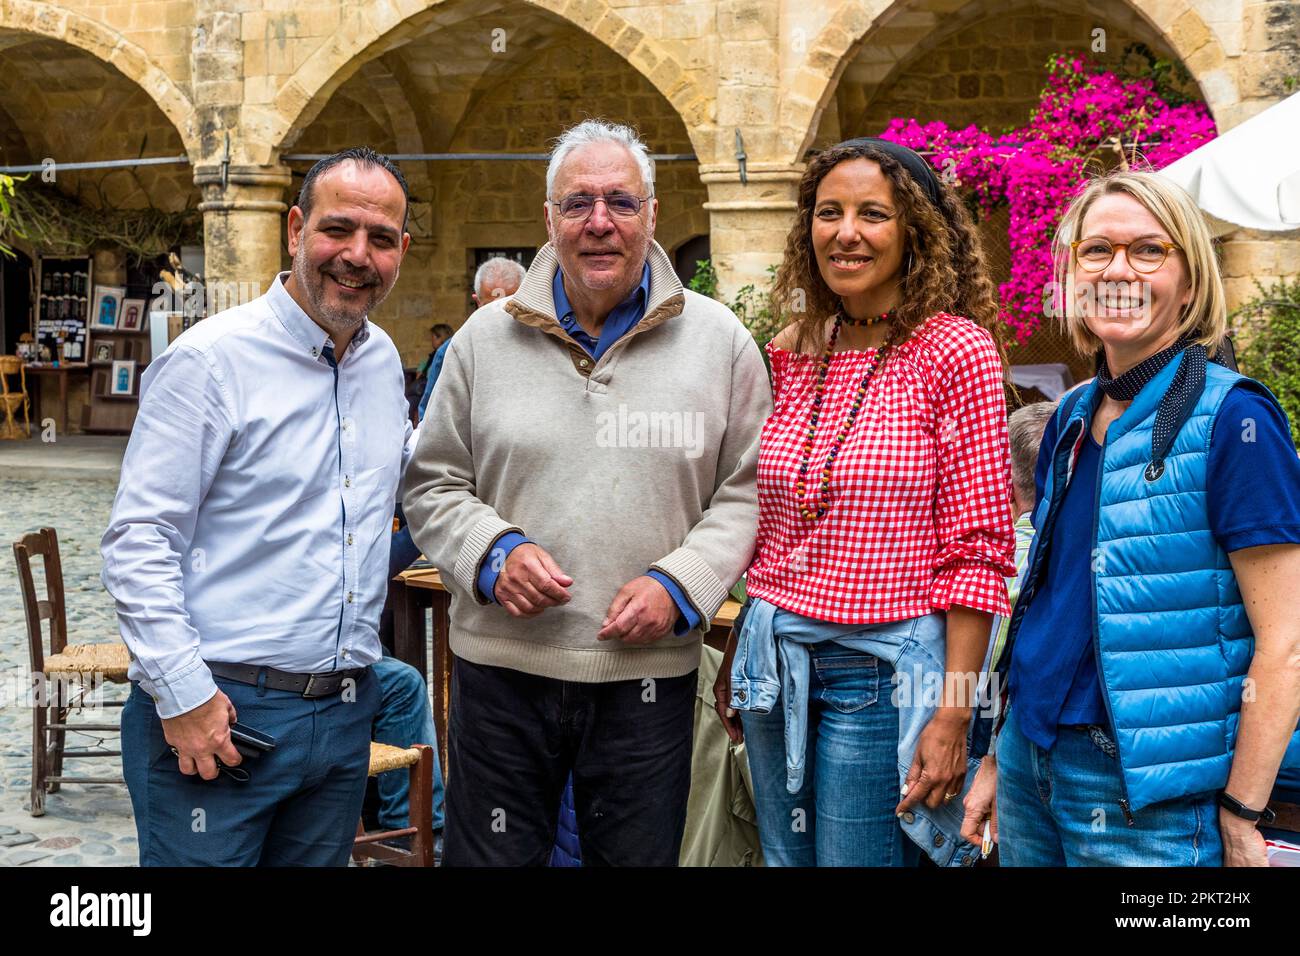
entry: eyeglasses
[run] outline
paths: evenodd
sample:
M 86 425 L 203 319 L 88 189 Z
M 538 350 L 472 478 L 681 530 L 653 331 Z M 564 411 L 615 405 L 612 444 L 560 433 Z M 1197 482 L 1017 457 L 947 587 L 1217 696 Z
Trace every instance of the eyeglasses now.
M 1180 248 L 1175 244 L 1161 239 L 1145 238 L 1129 243 L 1113 243 L 1106 239 L 1094 237 L 1071 242 L 1071 248 L 1080 267 L 1089 272 L 1102 272 L 1109 266 L 1118 250 L 1124 250 L 1128 263 L 1135 272 L 1146 274 L 1154 272 L 1162 266 L 1170 252 Z
M 610 195 L 598 196 L 583 194 L 570 195 L 557 202 L 551 200 L 551 205 L 556 206 L 562 218 L 575 221 L 584 220 L 591 216 L 598 201 L 603 201 L 610 215 L 617 218 L 631 218 L 638 215 L 643 205 L 651 199 L 653 195 L 642 198 L 634 195 L 618 193 Z

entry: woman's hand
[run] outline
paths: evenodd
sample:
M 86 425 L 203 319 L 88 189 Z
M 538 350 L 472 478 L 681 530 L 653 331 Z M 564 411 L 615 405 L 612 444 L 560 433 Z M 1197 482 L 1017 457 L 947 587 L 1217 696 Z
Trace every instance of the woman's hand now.
M 923 800 L 928 807 L 937 808 L 961 794 L 967 767 L 966 739 L 971 715 L 969 707 L 939 707 L 920 735 L 913 762 L 905 781 L 903 798 L 894 811 L 898 817 Z
M 723 659 L 714 682 L 715 709 L 724 726 L 731 741 L 736 744 L 743 742 L 743 727 L 739 715 L 729 704 L 731 697 L 730 672 L 737 644 L 737 634 L 733 627 L 729 635 Z
M 1243 819 L 1220 808 L 1219 815 L 1219 822 L 1223 846 L 1223 867 L 1268 867 L 1267 852 L 1263 835 L 1259 832 L 1254 823 Z
M 981 762 L 972 785 L 963 802 L 965 813 L 961 827 L 961 836 L 973 845 L 983 848 L 983 827 L 986 820 L 990 821 L 990 838 L 993 843 L 998 842 L 996 798 L 997 766 L 995 758 L 990 752 Z

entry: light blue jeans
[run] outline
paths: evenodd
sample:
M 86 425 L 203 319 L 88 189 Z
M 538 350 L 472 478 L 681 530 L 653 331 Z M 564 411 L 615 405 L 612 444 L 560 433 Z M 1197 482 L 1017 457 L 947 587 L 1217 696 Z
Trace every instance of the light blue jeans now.
M 880 659 L 829 640 L 805 648 L 811 664 L 806 735 L 807 768 L 795 793 L 786 788 L 785 720 L 778 709 L 768 713 L 742 712 L 746 746 L 754 787 L 760 839 L 766 866 L 906 866 L 916 864 L 917 850 L 904 834 L 893 811 L 900 797 L 894 771 L 899 714 L 891 699 L 892 666 Z
M 381 690 L 381 703 L 372 725 L 373 741 L 400 747 L 408 747 L 418 742 L 434 747 L 432 825 L 435 830 L 443 827 L 444 791 L 439 762 L 436 735 L 426 683 L 417 669 L 395 658 L 385 656 L 371 667 Z M 409 773 L 404 769 L 378 774 L 377 781 L 380 803 L 378 821 L 381 829 L 399 829 L 409 826 Z
M 782 729 L 784 765 L 762 762 L 777 781 L 761 780 L 755 768 L 755 790 L 783 784 L 787 794 L 804 793 L 805 764 L 815 759 L 812 743 L 820 739 L 812 720 L 827 713 L 814 698 L 813 663 L 823 644 L 841 647 L 875 659 L 888 668 L 888 698 L 897 718 L 886 739 L 894 752 L 893 775 L 887 779 L 891 794 L 890 815 L 912 763 L 919 738 L 939 703 L 946 653 L 946 615 L 938 612 L 898 621 L 871 625 L 837 624 L 814 620 L 751 597 L 738 641 L 731 672 L 731 706 L 741 712 L 748 733 L 751 715 L 774 715 Z M 961 839 L 962 800 L 956 799 L 937 809 L 919 806 L 898 820 L 907 836 L 940 866 L 973 865 L 979 850 Z M 979 762 L 970 760 L 964 787 L 969 789 Z M 759 803 L 760 835 L 763 831 L 763 805 Z M 769 738 L 765 725 L 758 732 Z M 755 759 L 750 745 L 751 770 Z M 861 782 L 863 770 L 854 771 Z
M 1133 811 L 1130 826 L 1118 801 L 1123 795 L 1119 759 L 1104 752 L 1114 746 L 1104 731 L 1061 727 L 1053 747 L 1047 751 L 1028 739 L 1018 728 L 1013 704 L 997 741 L 997 802 L 1000 863 L 1005 866 L 1220 866 L 1223 858 L 1215 792 L 1156 803 Z

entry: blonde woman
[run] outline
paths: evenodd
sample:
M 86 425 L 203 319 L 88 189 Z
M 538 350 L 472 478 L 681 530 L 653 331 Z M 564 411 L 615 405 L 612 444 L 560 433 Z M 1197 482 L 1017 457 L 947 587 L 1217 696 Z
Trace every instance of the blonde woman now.
M 1045 431 L 1037 469 L 1036 536 L 999 669 L 1008 674 L 1009 713 L 996 741 L 997 819 L 1003 865 L 1266 865 L 1263 827 L 1274 786 L 1300 790 L 1300 623 L 1291 604 L 1300 587 L 1300 469 L 1285 414 L 1266 387 L 1213 361 L 1227 331 L 1225 301 L 1209 233 L 1188 194 L 1152 172 L 1118 172 L 1090 184 L 1070 206 L 1054 239 L 1069 334 L 1079 352 L 1100 358 L 1097 378 L 1067 395 Z M 973 751 L 981 753 L 988 735 L 976 732 Z

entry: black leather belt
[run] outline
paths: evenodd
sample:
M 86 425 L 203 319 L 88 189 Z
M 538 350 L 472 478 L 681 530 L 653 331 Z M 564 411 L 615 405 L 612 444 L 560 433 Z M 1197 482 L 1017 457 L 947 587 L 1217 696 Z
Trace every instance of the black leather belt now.
M 317 698 L 339 693 L 347 679 L 357 680 L 368 671 L 368 667 L 307 674 L 286 672 L 268 666 L 207 661 L 207 665 L 213 675 L 244 684 L 297 693 L 306 698 Z

